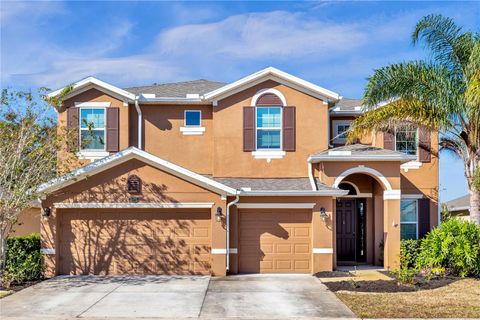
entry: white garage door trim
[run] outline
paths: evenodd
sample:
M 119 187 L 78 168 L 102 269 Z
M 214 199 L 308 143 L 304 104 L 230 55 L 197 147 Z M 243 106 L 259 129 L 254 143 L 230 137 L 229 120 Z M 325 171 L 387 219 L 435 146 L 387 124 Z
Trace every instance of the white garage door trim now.
M 121 209 L 126 208 L 212 208 L 214 204 L 213 202 L 183 202 L 179 203 L 54 203 L 54 207 L 63 209 L 78 208 L 83 208 L 87 209 L 92 208 L 117 208 Z
M 237 203 L 236 206 L 240 209 L 313 209 L 315 205 L 315 203 Z

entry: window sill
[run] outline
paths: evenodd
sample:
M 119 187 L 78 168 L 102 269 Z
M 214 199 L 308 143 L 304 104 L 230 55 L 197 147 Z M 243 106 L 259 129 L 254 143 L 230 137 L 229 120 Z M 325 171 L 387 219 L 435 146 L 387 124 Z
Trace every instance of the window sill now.
M 256 159 L 282 159 L 286 154 L 286 152 L 285 151 L 277 150 L 260 150 L 258 151 L 252 151 L 252 156 Z
M 106 151 L 81 151 L 77 153 L 78 158 L 81 159 L 87 159 L 93 161 L 98 160 L 110 155 L 110 153 Z
M 418 169 L 422 167 L 422 162 L 415 160 L 404 163 L 404 164 L 401 165 L 401 169 L 402 169 L 406 172 L 411 169 Z
M 183 135 L 203 135 L 206 129 L 205 127 L 180 127 L 180 133 L 181 131 Z

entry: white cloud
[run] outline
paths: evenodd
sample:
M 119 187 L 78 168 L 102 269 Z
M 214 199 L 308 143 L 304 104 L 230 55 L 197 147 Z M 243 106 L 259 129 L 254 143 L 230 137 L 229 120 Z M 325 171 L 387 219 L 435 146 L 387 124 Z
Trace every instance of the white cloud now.
M 97 76 L 118 86 L 139 85 L 155 82 L 182 80 L 201 77 L 229 81 L 269 65 L 280 67 L 321 85 L 344 94 L 344 90 L 358 94 L 362 91 L 353 89 L 356 84 L 361 86 L 371 70 L 390 62 L 411 58 L 413 53 L 409 43 L 409 36 L 414 24 L 423 13 L 418 11 L 401 12 L 389 15 L 370 15 L 353 21 L 341 22 L 335 19 L 319 18 L 306 12 L 294 12 L 280 11 L 237 14 L 211 22 L 216 12 L 205 10 L 200 18 L 186 24 L 164 29 L 151 39 L 145 38 L 141 45 L 131 46 L 130 40 L 142 36 L 128 18 L 110 17 L 111 21 L 106 21 L 107 27 L 88 36 L 78 46 L 68 47 L 59 40 L 49 38 L 41 34 L 22 34 L 8 44 L 14 44 L 15 50 L 2 51 L 2 69 L 2 78 L 12 82 L 56 88 L 89 75 Z M 171 12 L 176 12 L 185 20 L 185 12 L 177 8 Z M 121 53 L 128 46 L 128 54 Z

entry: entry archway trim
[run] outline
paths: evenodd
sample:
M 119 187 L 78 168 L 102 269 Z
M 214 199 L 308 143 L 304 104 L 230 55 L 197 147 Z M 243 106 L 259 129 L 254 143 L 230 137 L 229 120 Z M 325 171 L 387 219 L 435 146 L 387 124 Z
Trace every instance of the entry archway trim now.
M 378 180 L 383 186 L 385 190 L 393 190 L 391 185 L 390 183 L 384 175 L 380 172 L 372 168 L 359 166 L 360 167 L 356 167 L 348 169 L 341 173 L 336 179 L 333 185 L 334 188 L 338 188 L 339 185 L 342 181 L 344 179 L 348 176 L 352 174 L 359 173 L 364 173 L 372 176 L 378 179 Z

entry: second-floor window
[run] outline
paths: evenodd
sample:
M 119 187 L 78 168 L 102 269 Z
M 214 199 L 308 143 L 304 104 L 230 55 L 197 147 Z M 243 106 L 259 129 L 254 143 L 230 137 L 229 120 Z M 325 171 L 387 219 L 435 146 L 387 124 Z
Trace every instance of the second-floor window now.
M 341 144 L 346 142 L 346 134 L 350 127 L 351 120 L 334 120 L 332 121 L 333 125 L 333 142 Z
M 199 110 L 186 110 L 185 113 L 185 119 L 184 123 L 185 127 L 200 127 L 201 125 L 201 111 Z
M 404 153 L 408 155 L 417 155 L 418 145 L 418 132 L 417 128 L 410 126 L 403 126 L 401 127 L 397 127 L 395 131 L 395 147 L 396 151 Z
M 282 118 L 282 108 L 275 106 L 270 106 L 266 107 L 256 107 L 256 150 L 281 150 Z
M 80 138 L 81 140 L 80 149 L 86 151 L 105 151 L 105 108 L 80 108 Z

